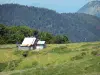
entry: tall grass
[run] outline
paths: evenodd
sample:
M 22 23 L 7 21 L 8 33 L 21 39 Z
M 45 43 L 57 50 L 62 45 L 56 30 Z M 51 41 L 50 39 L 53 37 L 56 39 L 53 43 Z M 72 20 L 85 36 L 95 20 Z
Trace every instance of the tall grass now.
M 100 71 L 100 46 L 99 48 L 100 42 L 95 42 L 91 43 L 87 42 L 89 43 L 79 43 L 61 44 L 51 44 L 46 46 L 48 47 L 38 52 L 36 51 L 19 51 L 17 50 L 15 45 L 11 45 L 13 46 L 11 48 L 10 45 L 3 45 L 3 47 L 0 46 L 0 54 L 1 52 L 0 59 L 0 71 L 2 71 L 2 75 L 4 71 L 12 71 L 10 72 L 6 72 L 6 74 L 13 75 L 88 75 L 93 74 L 91 75 L 98 74 Z M 28 56 L 25 56 L 26 55 Z M 3 60 L 5 61 L 2 61 Z

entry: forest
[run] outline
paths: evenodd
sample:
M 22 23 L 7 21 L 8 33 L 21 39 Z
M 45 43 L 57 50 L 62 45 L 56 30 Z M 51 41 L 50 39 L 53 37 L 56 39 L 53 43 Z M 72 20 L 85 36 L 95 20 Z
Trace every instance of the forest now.
M 21 43 L 25 37 L 29 37 L 34 36 L 41 40 L 45 40 L 47 44 L 57 44 L 68 43 L 69 41 L 68 42 L 68 37 L 64 35 L 56 35 L 56 36 L 48 32 L 44 32 L 36 30 L 37 29 L 32 29 L 26 26 L 6 26 L 2 24 L 0 24 L 0 44 L 15 44 L 17 42 Z

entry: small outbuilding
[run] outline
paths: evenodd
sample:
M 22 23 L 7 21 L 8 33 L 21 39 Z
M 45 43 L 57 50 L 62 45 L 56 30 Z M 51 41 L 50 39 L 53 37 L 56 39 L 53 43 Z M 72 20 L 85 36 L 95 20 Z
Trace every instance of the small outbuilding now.
M 39 50 L 43 49 L 47 46 L 46 45 L 45 41 L 38 41 L 37 44 L 36 49 Z

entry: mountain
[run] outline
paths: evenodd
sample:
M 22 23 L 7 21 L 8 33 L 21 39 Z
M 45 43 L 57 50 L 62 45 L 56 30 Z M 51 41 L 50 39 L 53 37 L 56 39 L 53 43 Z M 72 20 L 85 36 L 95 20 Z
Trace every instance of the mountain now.
M 79 13 L 71 14 L 72 13 L 68 14 L 65 13 L 61 15 L 66 19 L 67 22 L 68 20 L 67 24 L 69 27 L 69 29 L 67 31 L 68 35 L 70 38 L 71 39 L 76 42 L 85 41 L 95 41 L 99 40 L 100 36 L 99 31 L 100 33 L 100 28 L 99 30 L 100 26 L 100 19 L 94 16 L 93 16 L 86 14 Z
M 25 25 L 35 29 L 37 29 L 41 31 L 45 31 L 50 32 L 55 35 L 59 34 L 66 35 L 68 36 L 69 40 L 71 40 L 73 42 L 77 42 L 92 41 L 96 41 L 100 40 L 100 19 L 94 16 L 86 14 L 80 13 L 66 13 L 68 14 L 64 13 L 60 14 L 52 10 L 47 9 L 43 8 L 33 7 L 34 6 L 30 7 L 26 6 L 17 4 L 2 4 L 4 5 L 0 5 L 0 23 L 3 24 L 10 26 L 15 25 Z
M 100 1 L 92 1 L 90 2 L 85 5 L 80 9 L 79 9 L 78 13 L 84 13 L 97 16 L 98 17 L 100 17 Z

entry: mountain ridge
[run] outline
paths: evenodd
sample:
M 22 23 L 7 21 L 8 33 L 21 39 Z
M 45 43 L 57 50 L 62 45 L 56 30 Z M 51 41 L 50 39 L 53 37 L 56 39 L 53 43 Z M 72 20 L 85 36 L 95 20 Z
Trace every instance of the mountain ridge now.
M 92 15 L 99 17 L 100 17 L 100 1 L 92 1 L 88 3 L 78 10 L 78 13 L 84 13 Z
M 10 26 L 15 25 L 25 25 L 30 27 L 33 28 L 37 29 L 41 31 L 45 31 L 50 32 L 55 35 L 60 35 L 58 34 L 67 35 L 69 39 L 70 40 L 73 42 L 81 42 L 88 41 L 86 42 L 92 41 L 96 41 L 100 40 L 99 37 L 100 39 L 100 30 L 96 28 L 99 27 L 100 27 L 100 19 L 94 16 L 86 14 L 78 13 L 61 13 L 63 14 L 58 13 L 55 11 L 43 8 L 32 7 L 16 4 L 3 4 L 5 5 L 0 5 L 0 11 L 1 9 L 0 16 L 0 23 L 3 24 Z

